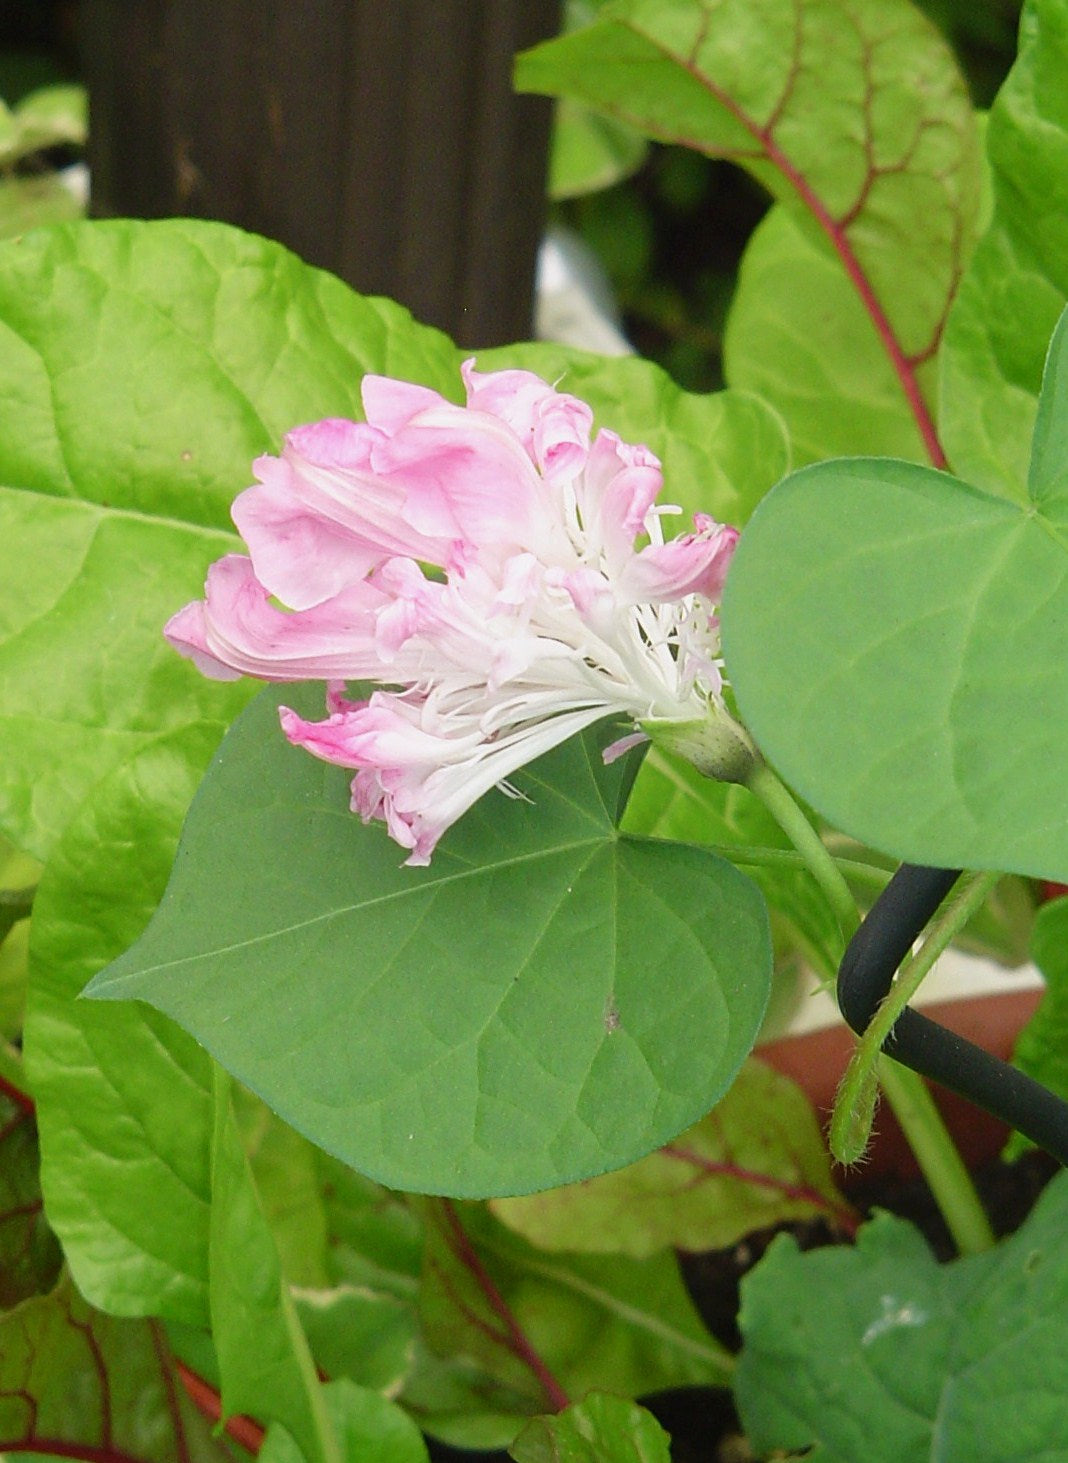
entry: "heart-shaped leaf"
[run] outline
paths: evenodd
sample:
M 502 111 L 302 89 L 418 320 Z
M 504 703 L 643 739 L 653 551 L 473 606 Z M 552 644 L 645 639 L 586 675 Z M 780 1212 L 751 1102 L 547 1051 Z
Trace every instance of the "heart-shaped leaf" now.
M 953 867 L 993 868 L 1055 878 L 1068 876 L 1068 821 L 1065 817 L 1068 629 L 1068 325 L 1063 318 L 1051 346 L 1036 427 L 1027 505 L 991 495 L 932 470 L 890 460 L 858 459 L 817 464 L 788 479 L 765 500 L 740 542 L 727 585 L 722 615 L 727 663 L 743 715 L 766 754 L 800 793 L 843 830 L 904 860 Z
M 234 726 L 193 804 L 167 895 L 143 939 L 88 988 L 97 997 L 143 999 L 172 1017 L 300 1131 L 359 1169 L 394 1187 L 462 1195 L 519 1192 L 585 1177 L 631 1161 L 668 1140 L 707 1110 L 728 1086 L 754 1040 L 769 991 L 770 946 L 764 901 L 748 879 L 706 850 L 620 835 L 616 825 L 629 777 L 626 761 L 605 769 L 599 753 L 615 727 L 572 740 L 512 779 L 519 798 L 490 793 L 451 831 L 428 870 L 401 868 L 399 851 L 378 828 L 364 828 L 349 811 L 346 778 L 285 744 L 276 724 L 279 698 L 313 714 L 322 691 L 308 685 L 264 692 Z

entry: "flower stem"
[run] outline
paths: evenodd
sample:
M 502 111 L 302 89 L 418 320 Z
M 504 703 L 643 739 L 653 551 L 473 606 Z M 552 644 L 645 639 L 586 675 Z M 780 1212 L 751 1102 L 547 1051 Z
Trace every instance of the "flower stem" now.
M 975 1254 L 994 1247 L 996 1240 L 971 1177 L 947 1129 L 927 1085 L 919 1074 L 884 1056 L 878 1064 L 879 1083 L 905 1135 L 960 1254 Z
M 858 1075 L 866 1077 L 854 1093 L 855 1103 L 836 1102 L 835 1122 L 846 1141 L 843 1145 L 855 1159 L 864 1149 L 874 1112 L 876 1074 L 961 1254 L 975 1253 L 994 1244 L 989 1223 L 973 1183 L 921 1076 L 883 1056 Z M 859 925 L 859 911 L 840 869 L 793 795 L 764 762 L 757 759 L 747 784 L 787 834 L 821 888 L 840 925 L 844 946 Z M 905 969 L 910 993 L 990 889 L 985 875 L 980 878 L 934 929 L 930 962 L 923 964 L 924 949 L 917 958 L 919 973 L 913 982 L 913 961 Z M 838 1150 L 832 1136 L 832 1151 Z
M 758 757 L 749 775 L 746 785 L 761 801 L 791 841 L 822 890 L 839 923 L 844 947 L 859 924 L 859 914 L 855 900 L 839 867 L 806 815 L 786 787 L 764 762 Z

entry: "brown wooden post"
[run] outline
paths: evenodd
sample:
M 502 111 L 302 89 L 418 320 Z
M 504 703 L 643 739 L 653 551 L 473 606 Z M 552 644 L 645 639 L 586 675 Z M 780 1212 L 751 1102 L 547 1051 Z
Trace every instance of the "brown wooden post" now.
M 221 219 L 273 237 L 365 292 L 389 294 L 466 345 L 492 345 L 529 334 L 536 249 L 543 228 L 549 105 L 542 99 L 512 94 L 512 56 L 559 28 L 561 0 L 82 0 L 82 57 L 90 94 L 90 160 L 94 215 L 153 217 L 184 215 Z

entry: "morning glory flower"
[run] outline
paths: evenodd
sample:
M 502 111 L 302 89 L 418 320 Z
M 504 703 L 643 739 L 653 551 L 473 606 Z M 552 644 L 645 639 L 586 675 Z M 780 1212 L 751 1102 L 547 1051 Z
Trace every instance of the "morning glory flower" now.
M 237 498 L 232 515 L 249 551 L 211 566 L 204 600 L 185 606 L 165 627 L 169 642 L 215 679 L 327 680 L 326 717 L 312 722 L 282 707 L 281 728 L 292 743 L 353 772 L 352 808 L 366 820 L 381 819 L 412 865 L 426 865 L 442 834 L 491 787 L 513 792 L 507 780 L 516 770 L 598 720 L 612 715 L 625 725 L 605 756 L 609 761 L 663 727 L 667 744 L 682 748 L 717 739 L 726 721 L 716 612 L 737 531 L 697 514 L 692 530 L 665 542 L 662 519 L 679 510 L 656 504 L 663 480 L 656 456 L 604 429 L 593 435 L 591 408 L 525 370 L 479 373 L 469 361 L 461 368 L 468 404 L 459 407 L 428 388 L 372 375 L 363 380 L 364 423 L 330 419 L 288 432 L 280 457 L 264 456 L 253 465 L 257 483 Z M 348 699 L 347 682 L 376 683 L 366 699 Z

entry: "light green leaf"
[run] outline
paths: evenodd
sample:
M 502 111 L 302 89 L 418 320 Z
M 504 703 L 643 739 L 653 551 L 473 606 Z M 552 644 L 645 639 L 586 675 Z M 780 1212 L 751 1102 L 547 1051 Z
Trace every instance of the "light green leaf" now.
M 327 1218 L 320 1185 L 316 1150 L 309 1142 L 284 1123 L 259 1100 L 238 1087 L 233 1093 L 235 1117 L 260 1199 L 278 1250 L 283 1273 L 289 1285 L 319 1288 L 329 1285 L 327 1258 Z
M 620 1397 L 593 1392 L 577 1404 L 554 1416 L 536 1418 L 524 1429 L 509 1451 L 517 1463 L 670 1463 L 669 1438 L 654 1417 L 636 1404 Z
M 683 1385 L 723 1385 L 731 1373 L 731 1356 L 705 1331 L 684 1288 L 674 1254 L 662 1253 L 639 1262 L 623 1256 L 545 1255 L 506 1230 L 479 1206 L 428 1200 L 427 1256 L 421 1310 L 427 1343 L 442 1356 L 470 1360 L 511 1393 L 517 1416 L 533 1415 L 559 1404 L 562 1393 L 575 1398 L 597 1389 L 634 1396 Z
M 0 1437 L 6 1453 L 40 1453 L 78 1458 L 124 1457 L 150 1463 L 172 1463 L 178 1456 L 192 1463 L 227 1463 L 229 1452 L 210 1437 L 207 1425 L 175 1383 L 169 1351 L 158 1323 L 115 1319 L 92 1310 L 65 1276 L 50 1295 L 29 1299 L 0 1319 Z
M 563 99 L 556 106 L 550 154 L 549 195 L 555 202 L 602 190 L 628 177 L 642 165 L 647 149 L 644 139 L 628 127 Z
M 24 1036 L 27 1068 L 35 1097 L 42 1149 L 42 1178 L 50 1215 L 82 1292 L 100 1307 L 121 1315 L 161 1315 L 198 1324 L 207 1320 L 207 1264 L 211 1107 L 209 1058 L 186 1033 L 146 1006 L 102 1007 L 76 999 L 88 979 L 138 937 L 156 906 L 171 866 L 182 817 L 214 745 L 214 728 L 194 727 L 157 741 L 102 782 L 67 829 L 45 871 L 32 920 L 33 977 Z
M 232 729 L 199 793 L 187 824 L 172 881 L 154 922 L 138 945 L 93 982 L 89 993 L 110 1000 L 141 999 L 173 1017 L 300 1132 L 377 1180 L 398 1188 L 463 1195 L 527 1191 L 618 1167 L 665 1142 L 707 1110 L 727 1088 L 755 1038 L 769 990 L 770 949 L 765 908 L 756 886 L 708 852 L 620 835 L 615 827 L 628 781 L 626 760 L 604 768 L 600 749 L 618 733 L 610 724 L 570 741 L 510 780 L 522 796 L 487 795 L 448 833 L 428 870 L 401 867 L 397 845 L 351 816 L 345 775 L 288 746 L 277 727 L 279 700 L 315 714 L 322 689 L 309 685 L 266 691 Z
M 253 458 L 279 448 L 283 432 L 302 421 L 358 413 L 360 379 L 368 369 L 455 389 L 455 351 L 445 337 L 416 325 L 392 302 L 366 299 L 272 243 L 208 221 L 174 220 L 157 222 L 113 221 L 72 224 L 0 246 L 0 671 L 6 689 L 0 723 L 0 824 L 19 846 L 43 855 L 92 784 L 162 734 L 213 720 L 220 733 L 247 697 L 249 688 L 208 682 L 164 644 L 159 630 L 169 615 L 200 592 L 207 564 L 236 543 L 227 525 L 230 502 L 250 481 Z
M 1059 404 L 1068 340 L 1068 319 L 1059 326 L 1050 350 L 1048 407 L 1041 416 L 1027 507 L 918 466 L 877 459 L 848 460 L 805 468 L 770 495 L 741 539 L 722 605 L 725 655 L 742 714 L 764 752 L 797 791 L 836 826 L 900 859 L 939 866 L 998 869 L 1053 878 L 1068 876 L 1068 836 L 1061 810 L 1068 768 L 1061 726 L 1068 717 L 1068 694 L 1062 670 L 1068 659 L 1068 502 L 1061 467 L 1066 421 Z
M 1063 0 L 1028 0 L 1022 16 L 1018 59 L 991 108 L 986 144 L 994 178 L 995 216 L 964 277 L 947 325 L 943 355 L 941 431 L 953 469 L 983 488 L 1025 501 L 1029 449 L 1047 342 L 1068 295 L 1068 91 L 1062 83 L 1068 64 L 1068 8 Z
M 339 1456 L 346 1463 L 427 1463 L 427 1450 L 419 1430 L 400 1408 L 375 1393 L 343 1379 L 327 1384 L 323 1389 L 327 1412 L 339 1443 Z M 293 1441 L 279 1427 L 269 1429 L 258 1457 L 261 1463 L 307 1463 Z
M 38 88 L 24 96 L 15 107 L 14 116 L 18 130 L 18 148 L 21 155 L 59 145 L 80 146 L 85 143 L 87 132 L 87 95 L 85 87 L 75 84 L 54 84 Z
M 521 88 L 581 101 L 656 138 L 734 160 L 762 181 L 851 282 L 878 335 L 910 411 L 925 434 L 929 452 L 936 453 L 929 403 L 924 403 L 917 369 L 936 352 L 951 298 L 972 245 L 979 199 L 979 143 L 973 112 L 953 55 L 925 16 L 903 0 L 695 0 L 617 0 L 587 28 L 545 43 L 520 57 L 516 77 Z M 836 315 L 818 321 L 820 347 L 838 357 Z M 793 389 L 773 401 L 789 419 Z
M 778 408 L 789 427 L 795 466 L 837 455 L 867 453 L 927 461 L 927 451 L 891 360 L 871 318 L 839 259 L 805 229 L 785 204 L 775 205 L 753 233 L 744 253 L 724 335 L 724 373 L 733 386 L 757 392 Z M 915 367 L 915 375 L 926 401 L 935 400 L 936 368 L 932 359 Z
M 687 515 L 701 511 L 738 526 L 746 521 L 761 498 L 790 468 L 785 426 L 775 410 L 759 397 L 743 390 L 709 394 L 687 393 L 658 366 L 637 357 L 607 358 L 549 343 L 533 342 L 479 353 L 480 369 L 500 369 L 506 366 L 527 368 L 591 404 L 598 425 L 614 430 L 626 441 L 650 446 L 664 465 L 663 501 L 681 506 Z M 685 521 L 668 527 L 667 534 L 685 531 Z
M 292 1299 L 281 1273 L 277 1250 L 240 1142 L 230 1099 L 229 1078 L 215 1070 L 210 1233 L 210 1299 L 212 1335 L 219 1363 L 223 1418 L 242 1412 L 253 1413 L 259 1421 L 281 1423 L 299 1448 L 305 1463 L 339 1463 L 341 1456 L 315 1369 Z
M 816 1118 L 804 1094 L 793 1083 L 752 1059 L 742 1069 L 729 1092 L 703 1120 L 660 1151 L 623 1170 L 575 1185 L 525 1197 L 494 1200 L 490 1207 L 497 1218 L 540 1250 L 648 1256 L 672 1247 L 689 1251 L 726 1248 L 750 1231 L 793 1220 L 826 1217 L 851 1229 L 855 1218 L 833 1182 L 828 1155 Z
M 801 1255 L 791 1237 L 780 1237 L 743 1283 L 740 1321 L 745 1339 L 734 1390 L 746 1430 L 755 1452 L 804 1450 L 812 1463 L 923 1463 L 1005 1463 L 1005 1459 L 1062 1459 L 1068 1455 L 1068 1390 L 1062 1361 L 1068 1341 L 1068 1253 L 1063 1242 L 1068 1213 L 1068 1181 L 1060 1174 L 1023 1227 L 995 1250 L 939 1267 L 916 1229 L 886 1214 L 861 1229 L 857 1248 L 828 1248 Z

